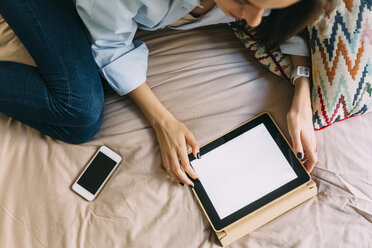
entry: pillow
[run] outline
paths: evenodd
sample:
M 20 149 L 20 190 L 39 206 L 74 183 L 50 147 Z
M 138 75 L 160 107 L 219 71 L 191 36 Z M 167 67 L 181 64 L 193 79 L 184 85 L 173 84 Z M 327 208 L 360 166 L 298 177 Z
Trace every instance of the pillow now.
M 313 120 L 315 129 L 318 130 L 329 126 L 335 122 L 340 121 L 358 115 L 363 114 L 371 110 L 372 104 L 372 90 L 371 86 L 372 70 L 371 64 L 372 60 L 372 9 L 370 0 L 337 0 L 333 11 L 327 15 L 321 15 L 318 20 L 308 27 L 309 35 L 309 42 L 311 54 L 313 85 L 312 91 Z
M 235 35 L 261 64 L 273 73 L 279 76 L 285 80 L 291 81 L 290 80 L 292 68 L 292 62 L 290 56 L 282 54 L 279 48 L 277 48 L 272 51 L 268 51 L 265 47 L 261 45 L 253 38 L 254 30 L 247 25 L 245 21 L 237 21 L 239 22 L 229 23 L 230 26 L 233 30 Z

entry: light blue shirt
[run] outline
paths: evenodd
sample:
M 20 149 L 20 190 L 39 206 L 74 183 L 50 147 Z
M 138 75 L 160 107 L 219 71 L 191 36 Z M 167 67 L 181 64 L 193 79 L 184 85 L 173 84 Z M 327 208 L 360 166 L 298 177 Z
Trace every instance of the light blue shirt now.
M 75 0 L 78 13 L 86 26 L 91 36 L 92 50 L 95 60 L 101 73 L 112 87 L 120 96 L 128 93 L 139 86 L 146 81 L 146 77 L 148 56 L 148 49 L 145 43 L 133 39 L 137 29 L 154 30 L 166 27 L 184 16 L 200 5 L 200 0 L 88 0 Z M 188 29 L 211 24 L 233 22 L 234 18 L 226 16 L 219 8 L 215 8 L 198 21 L 178 27 L 180 29 Z
M 216 6 L 197 21 L 176 27 L 170 25 L 192 11 L 195 7 L 200 6 L 200 0 L 74 0 L 78 13 L 86 26 L 90 34 L 93 55 L 101 73 L 116 92 L 120 95 L 127 94 L 139 86 L 146 81 L 148 54 L 148 48 L 144 42 L 137 40 L 133 40 L 135 34 L 138 28 L 146 30 L 155 30 L 169 26 L 176 29 L 189 29 L 213 24 L 234 22 L 235 18 L 226 16 L 220 8 Z

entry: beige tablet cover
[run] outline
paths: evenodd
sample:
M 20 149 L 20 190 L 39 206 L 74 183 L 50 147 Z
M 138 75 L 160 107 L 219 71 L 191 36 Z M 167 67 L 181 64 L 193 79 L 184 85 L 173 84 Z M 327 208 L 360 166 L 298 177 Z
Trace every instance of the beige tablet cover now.
M 310 181 L 286 194 L 279 198 L 260 208 L 248 215 L 221 230 L 216 230 L 213 225 L 208 216 L 202 204 L 194 190 L 193 191 L 205 215 L 210 223 L 218 238 L 222 246 L 225 246 L 235 241 L 267 223 L 291 209 L 295 207 L 316 195 L 317 195 L 317 187 L 314 181 L 310 180 Z
M 222 245 L 225 246 L 242 237 L 291 209 L 317 194 L 317 188 L 315 182 L 311 180 L 310 176 L 310 181 L 309 181 L 293 190 L 269 203 L 246 216 L 221 230 L 216 230 L 208 216 L 194 189 L 193 191 L 204 213 L 211 225 Z M 291 147 L 288 141 L 275 121 L 269 112 L 264 112 L 243 123 L 237 127 L 225 133 L 225 134 L 265 114 L 269 116 L 286 142 Z M 211 141 L 203 145 L 204 146 L 212 142 Z M 216 138 L 217 139 L 224 135 L 224 134 Z
M 225 246 L 253 231 L 263 225 L 281 215 L 289 210 L 293 208 L 317 194 L 317 188 L 315 182 L 311 180 L 311 181 L 292 192 L 280 198 L 273 202 L 268 204 L 254 212 L 250 214 L 221 231 L 215 231 L 218 238 L 223 246 Z

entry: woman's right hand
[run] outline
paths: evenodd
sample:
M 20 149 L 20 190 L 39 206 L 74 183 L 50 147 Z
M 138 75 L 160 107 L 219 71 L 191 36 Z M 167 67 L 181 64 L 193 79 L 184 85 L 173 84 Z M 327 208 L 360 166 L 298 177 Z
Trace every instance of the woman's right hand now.
M 173 116 L 169 116 L 164 120 L 160 123 L 154 126 L 157 137 L 159 144 L 164 167 L 167 172 L 173 180 L 179 183 L 183 183 L 193 187 L 194 185 L 192 181 L 187 177 L 186 172 L 192 179 L 197 179 L 197 175 L 190 165 L 187 153 L 187 144 L 192 148 L 193 155 L 197 158 L 199 151 L 199 146 L 196 141 L 192 133 L 183 123 L 176 120 Z
M 128 94 L 142 111 L 155 130 L 159 144 L 164 167 L 173 180 L 180 183 L 184 183 L 191 186 L 194 186 L 193 182 L 188 178 L 185 172 L 193 179 L 198 179 L 196 174 L 190 165 L 187 153 L 187 145 L 189 145 L 192 149 L 194 156 L 197 157 L 199 152 L 199 147 L 191 131 L 182 123 L 175 119 L 171 113 L 167 110 L 154 94 L 147 84 L 144 83 L 132 91 Z

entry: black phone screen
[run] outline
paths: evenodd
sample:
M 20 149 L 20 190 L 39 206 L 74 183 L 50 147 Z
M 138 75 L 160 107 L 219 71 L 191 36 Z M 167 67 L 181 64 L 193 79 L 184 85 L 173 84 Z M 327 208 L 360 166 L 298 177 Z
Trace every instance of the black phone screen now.
M 100 187 L 110 173 L 112 171 L 116 164 L 116 162 L 101 152 L 99 152 L 82 175 L 77 182 L 80 185 L 88 191 L 94 195 Z

